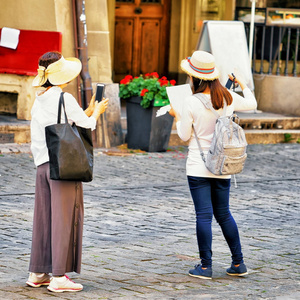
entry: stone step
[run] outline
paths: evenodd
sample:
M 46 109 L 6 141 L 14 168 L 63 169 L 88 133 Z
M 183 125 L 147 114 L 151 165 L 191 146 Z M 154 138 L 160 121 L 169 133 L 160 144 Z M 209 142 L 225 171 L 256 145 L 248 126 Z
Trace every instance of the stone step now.
M 255 112 L 241 112 L 237 113 L 240 120 L 240 125 L 245 129 L 300 129 L 300 117 L 292 116 L 288 116 L 277 114 L 262 112 L 259 111 Z M 121 116 L 121 122 L 123 130 L 127 130 L 126 115 Z M 174 121 L 172 129 L 176 130 L 176 125 Z
M 284 130 L 286 129 L 263 129 L 259 130 L 255 129 L 245 129 L 246 137 L 248 144 L 273 144 L 289 142 L 290 143 L 300 143 L 300 129 Z M 169 146 L 180 146 L 178 145 L 187 146 L 189 142 L 183 142 L 178 136 L 176 130 L 172 130 L 169 142 Z
M 238 113 L 240 120 L 240 124 L 245 130 L 247 140 L 249 144 L 260 144 L 264 143 L 266 144 L 287 142 L 291 142 L 295 143 L 300 141 L 300 117 L 286 116 L 271 113 L 259 112 L 247 112 L 243 113 Z M 0 116 L 0 143 L 30 143 L 30 121 L 26 121 L 18 120 L 14 117 L 8 116 Z M 181 140 L 177 134 L 175 122 L 174 122 L 169 144 L 170 146 L 187 145 L 188 143 Z M 121 118 L 121 124 L 125 136 L 127 127 L 126 120 L 126 116 L 123 114 Z
M 248 129 L 250 130 L 246 130 L 245 129 L 246 137 L 248 144 L 266 144 L 287 143 L 300 143 L 300 129 L 276 129 L 278 130 L 270 129 L 254 130 Z
M 300 129 L 300 117 L 290 116 L 286 116 L 277 114 L 261 112 L 260 110 L 256 112 L 238 112 L 237 114 L 240 119 L 240 125 L 245 129 Z
M 30 121 L 28 121 L 18 120 L 15 116 L 0 115 L 0 142 L 1 144 L 8 143 L 29 143 L 30 141 Z
M 292 116 L 286 116 L 277 114 L 261 112 L 260 110 L 256 112 L 238 112 L 237 114 L 239 118 L 239 123 L 243 129 L 300 129 L 300 117 Z M 175 130 L 177 125 L 174 123 L 172 129 Z M 126 117 L 125 120 L 126 123 Z
M 248 144 L 270 144 L 288 142 L 294 142 L 292 143 L 300 142 L 300 117 L 292 116 L 288 116 L 277 114 L 265 112 L 257 111 L 250 111 L 246 112 L 238 112 L 237 114 L 240 120 L 240 125 L 244 128 Z M 178 137 L 175 123 L 174 121 L 173 125 L 169 143 L 170 146 L 188 145 L 188 142 L 184 142 Z M 127 124 L 126 121 L 126 117 L 123 113 L 121 120 L 123 131 L 126 135 Z

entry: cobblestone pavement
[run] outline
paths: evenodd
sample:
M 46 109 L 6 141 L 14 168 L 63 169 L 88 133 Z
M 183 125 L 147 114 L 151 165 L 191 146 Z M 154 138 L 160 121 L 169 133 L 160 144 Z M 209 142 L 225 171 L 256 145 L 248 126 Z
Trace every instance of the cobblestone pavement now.
M 34 289 L 26 286 L 27 272 L 29 261 L 34 195 L 35 169 L 31 155 L 25 151 L 26 147 L 18 154 L 12 154 L 2 151 L 0 158 L 0 202 L 1 206 L 0 219 L 0 299 L 279 299 L 300 299 L 299 272 L 299 240 L 300 224 L 299 220 L 300 192 L 300 144 L 279 144 L 275 145 L 249 145 L 245 171 L 237 176 L 238 188 L 231 187 L 231 209 L 239 227 L 245 260 L 250 274 L 244 278 L 233 278 L 226 275 L 225 270 L 230 264 L 230 254 L 217 223 L 213 222 L 213 280 L 201 280 L 187 275 L 189 269 L 199 262 L 195 234 L 195 217 L 185 175 L 186 148 L 177 148 L 165 153 L 155 153 L 122 157 L 105 155 L 101 149 L 95 149 L 95 178 L 93 182 L 84 185 L 85 195 L 85 218 L 83 248 L 83 262 L 81 275 L 70 274 L 71 277 L 84 285 L 83 291 L 78 293 L 51 293 L 44 287 Z

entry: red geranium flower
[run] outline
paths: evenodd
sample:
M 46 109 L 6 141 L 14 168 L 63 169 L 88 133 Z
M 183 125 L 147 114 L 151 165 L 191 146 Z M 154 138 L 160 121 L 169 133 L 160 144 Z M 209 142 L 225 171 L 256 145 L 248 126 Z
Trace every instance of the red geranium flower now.
M 156 78 L 159 78 L 159 76 L 157 72 L 154 72 L 150 74 L 152 76 Z
M 120 81 L 120 84 L 127 84 L 133 79 L 132 75 L 126 75 L 125 78 Z
M 126 84 L 130 82 L 130 80 L 129 79 L 125 77 L 125 78 L 120 81 L 120 84 Z
M 141 97 L 142 95 L 142 97 L 150 90 L 146 89 L 143 89 L 140 94 Z
M 168 79 L 167 81 L 166 77 L 163 77 L 157 81 L 160 83 L 160 86 L 168 85 Z
M 173 87 L 176 83 L 176 81 L 174 80 L 170 80 L 170 83 Z

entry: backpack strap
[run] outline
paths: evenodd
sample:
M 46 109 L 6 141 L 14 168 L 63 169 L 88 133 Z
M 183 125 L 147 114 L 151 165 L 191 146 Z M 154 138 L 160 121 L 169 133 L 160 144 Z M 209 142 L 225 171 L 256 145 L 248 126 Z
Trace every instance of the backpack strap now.
M 211 103 L 203 94 L 199 93 L 198 94 L 194 94 L 194 96 L 198 98 L 202 103 L 205 107 L 206 109 L 210 109 L 214 114 L 217 117 L 215 118 L 219 118 L 220 116 L 213 107 Z M 200 144 L 200 142 L 195 129 L 194 125 L 192 125 L 195 137 L 200 153 L 201 157 L 205 164 L 206 162 L 206 161 L 204 153 L 202 148 Z
M 205 164 L 206 162 L 206 161 L 204 153 L 202 148 L 200 144 L 200 142 L 196 133 L 196 131 L 194 125 L 192 125 L 196 141 L 197 142 L 200 153 L 201 156 L 203 161 L 204 161 Z
M 218 119 L 220 116 L 217 112 L 213 107 L 211 101 L 208 100 L 202 93 L 194 94 L 194 96 L 198 98 L 203 104 L 206 108 L 211 110 Z M 226 116 L 227 103 L 224 99 L 223 114 L 223 116 Z
M 226 116 L 227 103 L 224 99 L 223 112 L 223 116 Z
M 203 104 L 206 108 L 211 110 L 213 112 L 217 119 L 221 116 L 217 113 L 217 112 L 213 107 L 211 101 L 208 100 L 203 94 L 199 93 L 198 94 L 194 94 Z M 198 137 L 196 133 L 196 131 L 194 125 L 192 125 L 196 141 L 198 145 L 199 150 L 203 161 L 204 161 L 205 164 L 206 162 L 205 156 Z M 225 100 L 224 99 L 223 116 L 226 116 L 226 112 L 227 104 Z

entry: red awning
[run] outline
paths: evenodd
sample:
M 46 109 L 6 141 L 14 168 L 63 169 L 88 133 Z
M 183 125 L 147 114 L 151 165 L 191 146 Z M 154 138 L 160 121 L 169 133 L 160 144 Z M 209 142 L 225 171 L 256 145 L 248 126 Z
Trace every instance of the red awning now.
M 16 50 L 11 49 L 0 46 L 0 73 L 6 73 L 22 75 L 29 75 L 33 76 L 37 74 L 38 62 L 40 56 L 49 51 L 57 51 L 61 52 L 62 44 L 62 33 L 58 32 L 25 30 L 20 30 L 19 43 Z M 0 29 L 0 35 L 2 30 Z

